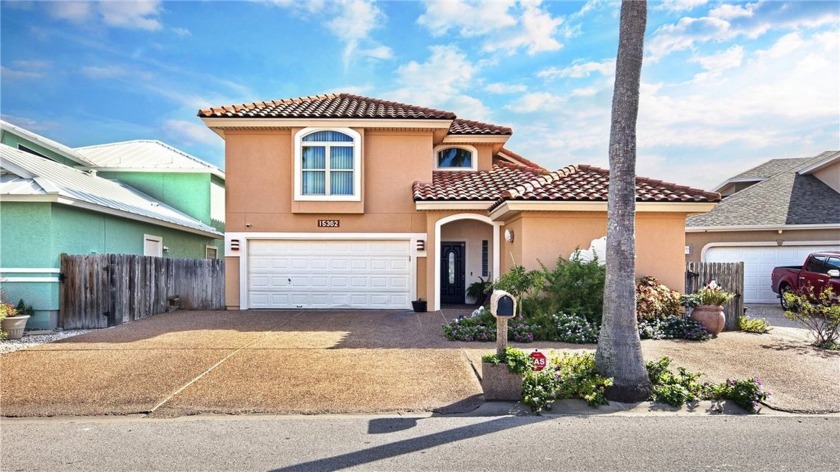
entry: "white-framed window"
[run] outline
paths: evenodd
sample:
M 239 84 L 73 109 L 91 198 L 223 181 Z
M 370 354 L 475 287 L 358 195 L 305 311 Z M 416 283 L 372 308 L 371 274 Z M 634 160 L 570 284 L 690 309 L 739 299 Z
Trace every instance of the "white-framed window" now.
M 205 258 L 210 259 L 216 259 L 218 251 L 216 247 L 214 246 L 209 246 L 209 245 L 205 247 Z
M 296 200 L 361 201 L 361 134 L 349 128 L 305 128 L 295 134 L 294 142 L 295 150 L 295 170 L 294 183 Z
M 434 156 L 435 170 L 451 170 L 458 171 L 469 170 L 473 171 L 477 169 L 478 152 L 474 147 L 466 145 L 459 145 L 455 146 L 449 145 L 441 145 L 434 148 Z
M 144 234 L 144 256 L 163 257 L 163 244 L 162 237 L 153 235 Z

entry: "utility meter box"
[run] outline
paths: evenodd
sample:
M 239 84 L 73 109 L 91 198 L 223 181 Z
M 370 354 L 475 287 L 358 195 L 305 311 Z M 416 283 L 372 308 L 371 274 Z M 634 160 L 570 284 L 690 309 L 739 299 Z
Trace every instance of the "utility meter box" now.
M 494 290 L 491 296 L 491 313 L 498 318 L 511 318 L 515 316 L 516 312 L 516 300 L 512 295 L 505 291 L 499 290 Z

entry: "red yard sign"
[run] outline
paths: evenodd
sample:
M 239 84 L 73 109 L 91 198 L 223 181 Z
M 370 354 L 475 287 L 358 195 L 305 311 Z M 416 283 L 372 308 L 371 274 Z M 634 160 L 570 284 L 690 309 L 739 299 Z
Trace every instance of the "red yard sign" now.
M 544 369 L 547 364 L 547 360 L 545 355 L 535 350 L 530 355 L 533 361 L 533 371 L 540 371 Z

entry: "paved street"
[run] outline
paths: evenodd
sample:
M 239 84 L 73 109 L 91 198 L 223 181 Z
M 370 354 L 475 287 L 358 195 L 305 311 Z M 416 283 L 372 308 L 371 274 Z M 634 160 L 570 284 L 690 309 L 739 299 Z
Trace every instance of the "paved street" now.
M 746 416 L 595 414 L 576 416 L 282 416 L 204 416 L 161 420 L 144 418 L 1 419 L 2 470 L 123 471 L 169 470 L 391 470 L 624 470 L 788 470 L 833 471 L 840 469 L 840 416 Z

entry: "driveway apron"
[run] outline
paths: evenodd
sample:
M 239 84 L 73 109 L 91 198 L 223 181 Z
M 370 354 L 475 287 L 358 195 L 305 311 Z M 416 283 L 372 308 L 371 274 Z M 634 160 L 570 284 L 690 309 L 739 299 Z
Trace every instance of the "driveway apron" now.
M 482 392 L 471 366 L 456 345 L 447 342 L 441 334 L 442 314 L 395 311 L 195 311 L 163 314 L 114 328 L 101 330 L 0 357 L 0 408 L 5 416 L 37 416 L 151 413 L 160 416 L 206 413 L 362 413 L 392 411 L 469 411 L 484 402 Z

